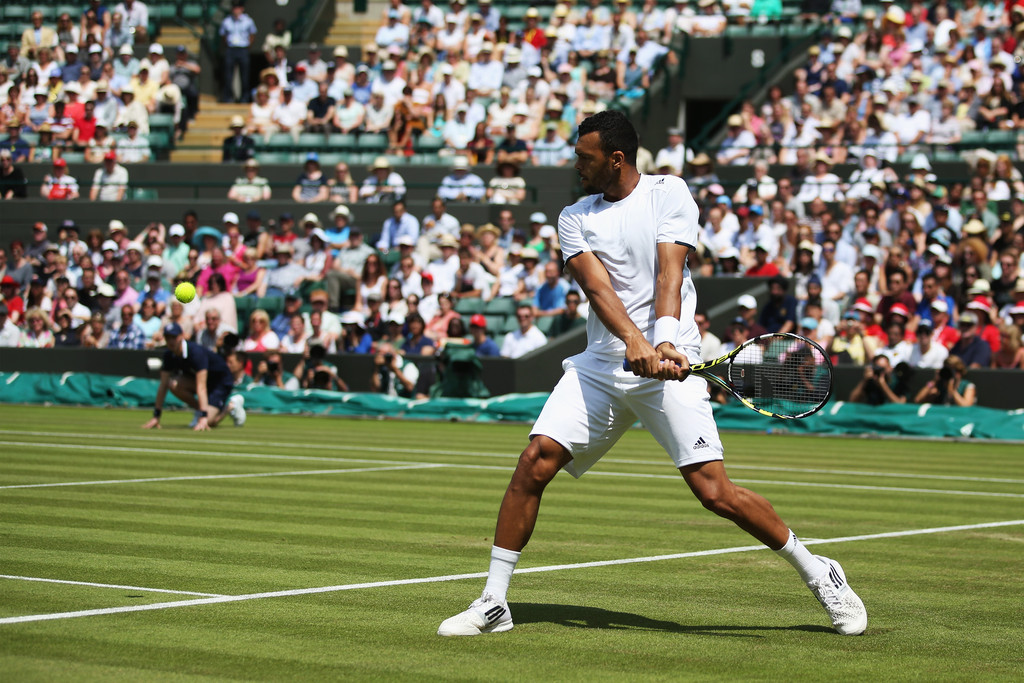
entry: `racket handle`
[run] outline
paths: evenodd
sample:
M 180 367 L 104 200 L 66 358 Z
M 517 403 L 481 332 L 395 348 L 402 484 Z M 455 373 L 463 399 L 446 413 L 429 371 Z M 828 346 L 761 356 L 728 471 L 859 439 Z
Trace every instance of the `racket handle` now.
M 630 365 L 628 359 L 624 358 L 622 364 L 623 370 L 629 371 L 630 369 Z

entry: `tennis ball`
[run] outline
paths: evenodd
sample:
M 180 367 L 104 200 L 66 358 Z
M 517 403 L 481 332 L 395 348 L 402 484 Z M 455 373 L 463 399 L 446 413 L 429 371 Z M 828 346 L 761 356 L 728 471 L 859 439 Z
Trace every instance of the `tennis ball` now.
M 196 292 L 195 286 L 188 282 L 181 282 L 175 289 L 175 295 L 178 300 L 183 303 L 189 303 L 195 298 Z

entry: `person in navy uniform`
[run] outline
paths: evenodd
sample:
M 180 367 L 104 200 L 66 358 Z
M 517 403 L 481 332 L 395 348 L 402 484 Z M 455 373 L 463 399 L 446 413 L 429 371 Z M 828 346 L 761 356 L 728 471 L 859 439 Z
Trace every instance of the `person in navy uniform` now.
M 163 365 L 152 418 L 143 425 L 144 429 L 160 428 L 162 409 L 168 389 L 177 397 L 195 410 L 195 418 L 190 426 L 196 431 L 204 431 L 218 425 L 225 416 L 230 415 L 235 425 L 240 426 L 245 423 L 244 398 L 240 395 L 230 396 L 233 386 L 233 378 L 225 360 L 222 356 L 196 343 L 184 339 L 182 328 L 176 323 L 169 323 L 163 330 L 167 346 L 163 359 Z

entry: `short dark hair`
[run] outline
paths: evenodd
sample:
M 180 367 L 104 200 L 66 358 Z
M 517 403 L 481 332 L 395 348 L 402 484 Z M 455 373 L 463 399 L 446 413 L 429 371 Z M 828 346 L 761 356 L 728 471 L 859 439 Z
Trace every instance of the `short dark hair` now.
M 626 116 L 621 112 L 613 110 L 606 110 L 597 113 L 585 119 L 580 124 L 577 135 L 581 137 L 592 132 L 597 132 L 601 143 L 602 150 L 606 155 L 610 155 L 616 151 L 621 151 L 629 164 L 635 166 L 639 140 L 636 129 Z

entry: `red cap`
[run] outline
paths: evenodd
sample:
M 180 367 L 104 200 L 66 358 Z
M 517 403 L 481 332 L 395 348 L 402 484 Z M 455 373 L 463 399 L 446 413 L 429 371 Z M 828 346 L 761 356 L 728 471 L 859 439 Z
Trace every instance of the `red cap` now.
M 471 327 L 476 327 L 487 328 L 487 322 L 485 316 L 481 314 L 476 314 L 471 317 L 470 322 Z
M 890 314 L 897 314 L 909 319 L 910 315 L 907 307 L 900 303 L 894 303 L 889 310 Z
M 981 310 L 987 312 L 991 312 L 991 306 L 987 298 L 979 295 L 973 298 L 966 306 L 966 308 L 974 310 Z
M 109 150 L 109 151 L 105 153 L 103 158 L 106 160 L 116 160 L 117 156 L 115 151 L 111 150 Z
M 0 285 L 17 285 L 17 282 L 13 278 L 13 277 L 9 275 L 5 275 L 1 281 L 0 279 Z
M 306 72 L 306 68 L 305 66 L 300 64 L 295 67 L 294 66 L 294 71 L 299 72 L 305 73 Z
M 858 298 L 852 308 L 855 310 L 868 313 L 873 313 L 874 309 L 870 303 L 867 298 Z
M 67 163 L 65 159 L 61 158 L 58 158 L 53 161 L 53 166 L 56 167 L 66 167 Z
M 434 278 L 432 274 L 428 272 L 421 273 L 421 281 L 433 283 L 434 282 Z

